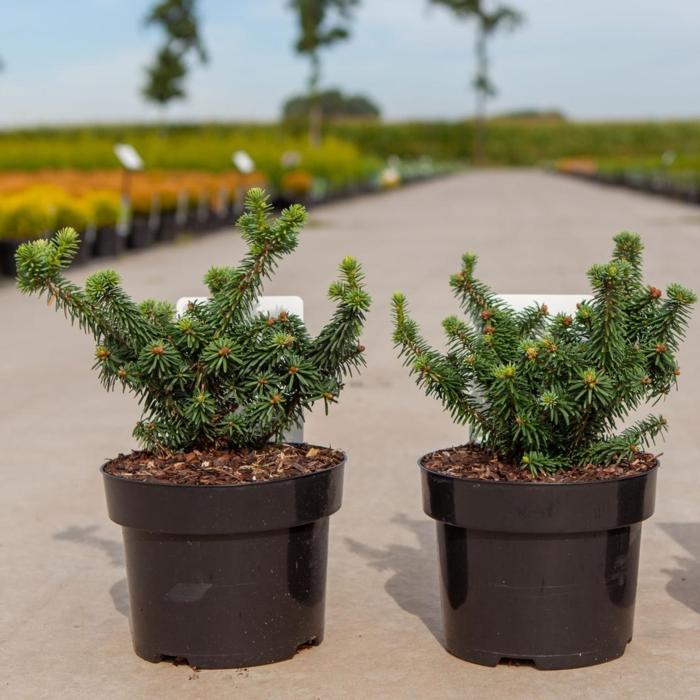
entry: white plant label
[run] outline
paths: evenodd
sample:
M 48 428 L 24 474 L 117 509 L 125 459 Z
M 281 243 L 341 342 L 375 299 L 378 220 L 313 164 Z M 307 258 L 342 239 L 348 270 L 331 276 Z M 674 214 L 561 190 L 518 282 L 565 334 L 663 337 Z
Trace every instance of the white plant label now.
M 516 311 L 523 311 L 526 307 L 536 303 L 546 305 L 548 309 L 550 318 L 560 313 L 575 315 L 577 310 L 576 305 L 582 301 L 591 301 L 593 296 L 582 294 L 544 294 L 516 294 L 498 295 L 499 299 L 507 304 Z
M 133 146 L 129 144 L 119 143 L 114 145 L 113 149 L 114 153 L 122 166 L 126 169 L 132 171 L 138 171 L 143 169 L 144 163 L 141 157 Z
M 245 150 L 238 150 L 232 154 L 232 162 L 238 171 L 244 174 L 249 174 L 254 172 L 256 167 L 254 162 L 250 155 Z

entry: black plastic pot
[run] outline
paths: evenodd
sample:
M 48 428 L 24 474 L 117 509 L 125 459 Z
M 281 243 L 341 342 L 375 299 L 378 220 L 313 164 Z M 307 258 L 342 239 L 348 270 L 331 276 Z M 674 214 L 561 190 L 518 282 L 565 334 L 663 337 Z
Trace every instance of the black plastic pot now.
M 102 470 L 110 519 L 122 526 L 126 557 L 132 635 L 136 654 L 149 661 L 179 658 L 198 668 L 229 668 L 259 665 L 291 658 L 301 646 L 321 644 L 324 632 L 325 596 L 329 518 L 341 505 L 344 462 L 333 468 L 309 475 L 263 483 L 238 486 L 184 486 L 135 482 L 109 475 Z
M 159 226 L 156 231 L 156 240 L 160 242 L 170 242 L 174 240 L 176 236 L 177 230 L 176 215 L 174 211 L 165 211 L 161 213 Z
M 208 210 L 203 210 L 198 207 L 188 209 L 186 224 L 186 230 L 195 234 L 202 234 L 207 232 L 210 227 L 210 215 Z
M 136 215 L 132 219 L 127 240 L 127 247 L 131 249 L 142 249 L 151 246 L 155 241 L 155 232 L 151 227 L 148 216 Z
M 96 230 L 96 234 L 93 249 L 93 257 L 110 257 L 119 255 L 124 251 L 125 245 L 125 239 L 117 231 L 115 227 L 101 227 Z
M 10 276 L 16 276 L 17 271 L 15 258 L 15 254 L 20 245 L 26 241 L 18 240 L 0 240 L 0 272 L 5 275 Z
M 78 251 L 74 259 L 73 265 L 79 265 L 86 264 L 92 258 L 96 237 L 96 232 L 94 228 L 89 228 L 89 229 L 79 232 L 79 239 L 80 239 Z
M 639 476 L 585 483 L 526 483 L 465 480 L 430 471 L 421 465 L 424 511 L 437 522 L 444 643 L 447 650 L 458 657 L 491 667 L 506 659 L 528 660 L 541 669 L 575 668 L 605 662 L 621 656 L 632 637 L 642 521 L 654 512 L 657 467 Z
M 201 232 L 208 233 L 220 230 L 221 228 L 225 228 L 229 224 L 228 220 L 222 218 L 221 214 L 211 208 L 208 207 L 205 219 L 201 225 Z

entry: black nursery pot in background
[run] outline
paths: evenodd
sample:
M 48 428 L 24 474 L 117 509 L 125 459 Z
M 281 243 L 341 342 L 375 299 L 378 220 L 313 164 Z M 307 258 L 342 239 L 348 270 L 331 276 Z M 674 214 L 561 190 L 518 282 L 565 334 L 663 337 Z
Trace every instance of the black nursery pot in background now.
M 125 250 L 125 239 L 117 231 L 115 227 L 101 227 L 97 229 L 92 253 L 94 257 L 110 257 L 119 255 Z
M 574 668 L 605 662 L 621 656 L 632 637 L 642 522 L 654 512 L 657 466 L 640 475 L 611 480 L 580 483 L 538 483 L 465 480 L 431 471 L 421 465 L 424 512 L 437 521 L 441 597 L 445 648 L 455 656 L 492 667 L 505 659 L 531 660 L 540 669 Z
M 122 526 L 126 557 L 132 637 L 136 654 L 150 661 L 179 658 L 198 668 L 230 668 L 259 665 L 291 658 L 301 646 L 319 644 L 323 640 L 329 517 L 341 507 L 344 461 L 332 468 L 303 476 L 254 484 L 226 486 L 186 486 L 137 482 L 103 473 L 109 517 Z
M 90 228 L 79 232 L 79 248 L 73 262 L 74 265 L 81 265 L 87 263 L 92 258 L 96 237 L 96 232 L 94 228 Z
M 176 215 L 174 211 L 163 211 L 161 213 L 159 225 L 155 233 L 156 241 L 161 242 L 169 242 L 175 239 L 177 231 Z
M 7 240 L 0 240 L 0 272 L 5 275 L 15 277 L 17 272 L 15 257 L 18 248 L 25 241 Z
M 148 216 L 140 215 L 135 215 L 132 219 L 127 241 L 127 247 L 131 249 L 140 249 L 150 247 L 155 241 L 155 232 L 152 228 Z

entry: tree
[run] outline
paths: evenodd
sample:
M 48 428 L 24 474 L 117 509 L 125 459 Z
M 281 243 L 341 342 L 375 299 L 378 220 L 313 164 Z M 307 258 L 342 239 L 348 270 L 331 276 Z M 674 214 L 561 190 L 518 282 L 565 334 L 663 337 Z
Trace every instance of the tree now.
M 456 422 L 473 426 L 486 448 L 503 460 L 529 468 L 533 473 L 551 472 L 589 463 L 605 465 L 627 459 L 650 444 L 668 428 L 664 417 L 651 415 L 617 433 L 617 423 L 648 401 L 660 400 L 676 385 L 679 372 L 676 357 L 697 295 L 678 284 L 668 285 L 665 300 L 660 289 L 642 284 L 642 243 L 636 234 L 624 232 L 616 236 L 612 261 L 589 269 L 594 300 L 580 303 L 576 315 L 559 314 L 550 319 L 546 306 L 535 304 L 518 313 L 506 305 L 474 274 L 476 255 L 464 254 L 460 271 L 449 282 L 471 324 L 451 315 L 442 323 L 448 339 L 447 355 L 434 350 L 421 336 L 416 322 L 409 317 L 405 297 L 398 292 L 393 298 L 394 342 L 425 393 L 439 398 Z
M 491 10 L 487 8 L 488 0 L 429 0 L 435 4 L 448 8 L 461 20 L 475 20 L 477 33 L 475 42 L 476 70 L 472 83 L 476 96 L 475 121 L 473 149 L 474 161 L 479 164 L 485 162 L 485 116 L 487 99 L 498 94 L 489 74 L 489 60 L 487 48 L 487 41 L 500 30 L 512 31 L 522 24 L 524 17 L 519 11 L 506 5 L 498 5 Z
M 151 452 L 261 447 L 271 439 L 277 440 L 320 400 L 327 408 L 336 401 L 347 376 L 364 364 L 364 348 L 357 342 L 371 301 L 364 287 L 361 266 L 348 256 L 340 263 L 340 279 L 329 287 L 329 298 L 336 303 L 335 313 L 314 339 L 309 335 L 301 319 L 285 312 L 272 316 L 254 312 L 263 282 L 274 272 L 280 260 L 294 250 L 307 213 L 301 205 L 293 205 L 273 219 L 267 195 L 256 187 L 246 193 L 245 212 L 238 223 L 249 250 L 237 267 L 212 267 L 204 278 L 211 296 L 207 304 L 192 304 L 178 320 L 170 303 L 146 300 L 136 305 L 122 288 L 118 274 L 110 269 L 91 274 L 82 289 L 64 277 L 63 270 L 70 264 L 78 249 L 78 235 L 71 229 L 60 230 L 52 239 L 23 244 L 17 251 L 18 287 L 23 293 L 45 295 L 52 305 L 96 339 L 95 366 L 107 391 L 118 386 L 135 395 L 144 409 L 133 435 Z
M 308 93 L 310 106 L 309 117 L 309 140 L 312 145 L 317 145 L 321 142 L 322 113 L 318 98 L 318 88 L 321 72 L 320 50 L 350 36 L 348 25 L 352 11 L 359 4 L 359 0 L 290 0 L 289 6 L 297 13 L 299 33 L 295 48 L 298 53 L 308 55 L 310 63 L 310 72 L 308 82 Z
M 201 63 L 206 63 L 208 56 L 199 32 L 199 22 L 196 12 L 196 0 L 160 0 L 150 11 L 145 19 L 146 25 L 157 25 L 165 32 L 165 42 L 158 50 L 152 64 L 146 68 L 147 81 L 141 93 L 148 100 L 164 108 L 171 100 L 185 98 L 184 80 L 188 72 L 187 56 L 194 52 Z
M 187 68 L 182 57 L 168 46 L 164 46 L 158 51 L 154 63 L 145 69 L 148 77 L 147 82 L 143 90 L 143 94 L 146 99 L 163 107 L 172 100 L 178 98 L 184 98 L 186 94 L 183 83 L 187 73 Z
M 379 118 L 381 113 L 379 107 L 367 97 L 360 95 L 346 95 L 336 89 L 318 92 L 317 100 L 323 119 L 344 118 L 360 118 L 375 119 Z M 290 97 L 283 105 L 283 119 L 288 120 L 299 120 L 308 118 L 310 111 L 311 101 L 308 95 Z

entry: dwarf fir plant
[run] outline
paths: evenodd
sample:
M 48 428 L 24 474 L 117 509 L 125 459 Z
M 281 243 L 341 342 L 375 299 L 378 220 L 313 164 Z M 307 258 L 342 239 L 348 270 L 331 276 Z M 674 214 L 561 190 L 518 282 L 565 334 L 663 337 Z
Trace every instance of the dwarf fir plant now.
M 261 446 L 271 440 L 278 440 L 316 401 L 323 401 L 326 407 L 337 400 L 345 376 L 364 364 L 363 349 L 358 340 L 371 299 L 364 290 L 361 267 L 353 258 L 345 257 L 340 266 L 340 280 L 330 285 L 329 296 L 337 305 L 335 313 L 317 337 L 312 338 L 299 318 L 291 314 L 265 315 L 255 311 L 263 280 L 275 270 L 280 259 L 294 250 L 307 214 L 301 205 L 292 205 L 273 220 L 266 195 L 259 189 L 251 189 L 246 196 L 246 211 L 237 222 L 249 250 L 237 267 L 212 267 L 204 278 L 211 294 L 208 303 L 192 303 L 179 319 L 170 303 L 148 300 L 136 305 L 122 289 L 116 272 L 107 270 L 91 274 L 82 290 L 62 275 L 78 250 L 78 237 L 72 229 L 61 229 L 52 240 L 41 240 L 22 245 L 17 252 L 18 286 L 22 292 L 47 295 L 49 302 L 97 339 L 96 364 L 103 384 L 109 391 L 118 385 L 133 393 L 143 405 L 144 414 L 133 432 L 148 451 L 176 451 L 194 448 L 232 448 Z
M 504 461 L 522 464 L 534 472 L 550 472 L 586 463 L 605 465 L 625 459 L 650 445 L 667 427 L 664 417 L 652 415 L 616 433 L 617 422 L 647 401 L 661 399 L 675 385 L 680 371 L 675 358 L 697 295 L 677 283 L 667 287 L 665 298 L 660 290 L 642 283 L 642 243 L 636 234 L 624 232 L 616 236 L 613 257 L 609 264 L 593 266 L 588 273 L 593 292 L 592 301 L 578 304 L 576 314 L 549 316 L 546 306 L 536 304 L 516 313 L 474 276 L 476 255 L 463 255 L 461 272 L 451 277 L 450 284 L 471 324 L 451 315 L 442 323 L 449 341 L 446 355 L 432 349 L 420 335 L 417 324 L 408 317 L 405 297 L 399 293 L 393 296 L 394 342 L 423 390 L 439 399 L 457 423 L 470 425 L 483 444 Z

